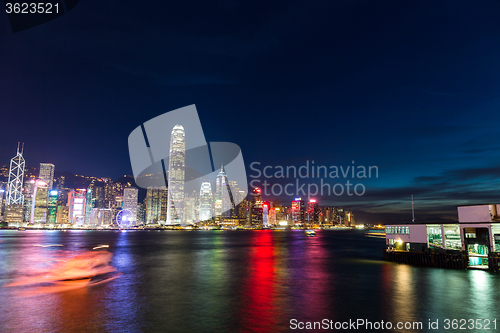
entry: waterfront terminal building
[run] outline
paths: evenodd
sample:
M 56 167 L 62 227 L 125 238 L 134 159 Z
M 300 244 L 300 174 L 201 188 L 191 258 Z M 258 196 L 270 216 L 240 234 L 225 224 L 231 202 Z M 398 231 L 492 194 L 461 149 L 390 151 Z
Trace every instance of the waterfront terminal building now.
M 399 224 L 386 225 L 386 248 L 384 252 L 384 259 L 386 260 L 427 266 L 464 269 L 470 268 L 489 269 L 495 271 L 499 271 L 500 247 L 500 204 L 489 204 L 485 205 L 458 206 L 458 222 L 445 222 L 421 224 L 412 222 Z

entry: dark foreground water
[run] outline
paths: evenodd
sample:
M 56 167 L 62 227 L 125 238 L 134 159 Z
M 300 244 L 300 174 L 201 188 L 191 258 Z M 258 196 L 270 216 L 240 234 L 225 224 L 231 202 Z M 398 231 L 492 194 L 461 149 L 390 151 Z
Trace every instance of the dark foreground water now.
M 385 240 L 365 237 L 363 231 L 318 231 L 316 237 L 306 237 L 303 231 L 139 231 L 135 232 L 101 231 L 4 231 L 0 232 L 0 286 L 55 264 L 53 260 L 62 260 L 105 243 L 114 256 L 111 264 L 124 274 L 118 278 L 102 284 L 63 292 L 38 292 L 39 286 L 7 287 L 0 288 L 0 332 L 262 332 L 299 331 L 289 322 L 320 322 L 325 319 L 340 323 L 362 319 L 373 322 L 423 322 L 423 330 L 392 329 L 376 331 L 409 332 L 466 332 L 486 331 L 476 327 L 463 330 L 447 328 L 445 319 L 487 319 L 492 320 L 486 333 L 500 330 L 500 275 L 481 271 L 460 271 L 426 268 L 383 262 L 381 253 Z M 438 330 L 429 330 L 428 325 L 438 319 Z M 364 326 L 358 326 L 358 332 L 371 331 Z M 41 247 L 50 244 L 59 244 L 64 246 Z M 492 322 L 497 317 L 497 330 Z

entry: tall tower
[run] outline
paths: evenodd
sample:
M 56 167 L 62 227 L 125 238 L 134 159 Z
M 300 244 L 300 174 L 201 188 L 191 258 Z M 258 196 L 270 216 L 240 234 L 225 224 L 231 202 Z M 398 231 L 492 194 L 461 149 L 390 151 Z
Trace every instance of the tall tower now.
M 199 220 L 204 221 L 209 220 L 212 216 L 212 196 L 211 183 L 209 182 L 204 182 L 201 184 L 200 195 Z
M 50 191 L 53 189 L 53 185 L 54 175 L 55 166 L 53 164 L 47 163 L 40 163 L 39 178 L 41 180 L 47 183 L 47 190 Z
M 166 224 L 183 224 L 184 196 L 185 159 L 185 134 L 183 126 L 179 125 L 175 125 L 171 133 L 169 160 L 168 188 L 167 219 Z
M 25 161 L 23 157 L 23 153 L 24 143 L 20 151 L 19 148 L 19 144 L 18 142 L 17 152 L 16 156 L 11 159 L 8 183 L 8 193 L 6 205 L 23 205 L 23 197 L 22 193 L 23 181 L 25 165 Z

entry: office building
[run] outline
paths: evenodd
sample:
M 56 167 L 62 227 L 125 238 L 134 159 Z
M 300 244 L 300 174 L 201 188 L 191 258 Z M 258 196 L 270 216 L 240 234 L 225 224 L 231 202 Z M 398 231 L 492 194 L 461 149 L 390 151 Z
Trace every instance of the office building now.
M 209 182 L 204 182 L 201 184 L 200 193 L 199 218 L 200 221 L 206 221 L 212 218 L 213 217 L 212 212 L 212 196 L 211 183 Z
M 53 185 L 54 177 L 55 166 L 53 164 L 47 163 L 40 163 L 39 177 L 37 178 L 47 183 L 47 190 L 49 191 L 53 189 Z
M 171 133 L 168 176 L 168 193 L 167 216 L 166 224 L 180 224 L 184 223 L 183 219 L 184 207 L 184 188 L 185 166 L 185 134 L 183 126 L 179 125 L 175 125 Z
M 124 189 L 123 196 L 123 203 L 122 208 L 123 210 L 127 210 L 131 212 L 131 219 L 130 221 L 131 225 L 135 225 L 137 220 L 137 215 L 138 215 L 137 211 L 138 201 L 138 189 L 133 187 L 128 187 Z
M 85 221 L 86 207 L 86 195 L 87 189 L 74 189 L 69 193 L 68 202 L 69 214 L 68 219 L 70 224 L 75 225 L 83 226 Z

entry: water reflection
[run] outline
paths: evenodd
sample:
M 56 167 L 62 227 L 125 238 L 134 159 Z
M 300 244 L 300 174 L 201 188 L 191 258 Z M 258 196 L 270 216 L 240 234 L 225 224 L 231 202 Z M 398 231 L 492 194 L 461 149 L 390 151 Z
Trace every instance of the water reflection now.
M 242 292 L 243 297 L 239 317 L 241 321 L 239 325 L 246 330 L 259 331 L 272 331 L 277 323 L 277 319 L 280 315 L 279 310 L 275 303 L 275 260 L 273 231 L 265 230 L 261 231 L 256 231 L 251 234 L 250 252 L 248 254 L 248 275 L 242 285 Z
M 442 323 L 445 318 L 498 318 L 497 294 L 500 284 L 499 276 L 488 272 L 437 269 L 382 262 L 375 252 L 385 244 L 349 232 L 319 231 L 315 237 L 306 237 L 302 231 L 263 231 L 210 232 L 126 232 L 0 232 L 0 284 L 12 284 L 7 288 L 0 288 L 0 332 L 133 331 L 215 332 L 262 331 L 275 332 L 290 331 L 290 319 L 295 318 L 302 321 L 343 320 L 363 318 L 373 321 L 420 321 L 424 323 L 437 319 Z M 42 284 L 46 287 L 56 281 L 83 278 L 96 268 L 92 263 L 97 252 L 99 260 L 123 273 L 122 277 L 103 284 L 55 293 L 42 293 L 34 297 L 21 297 L 18 292 L 31 293 Z M 109 248 L 97 248 L 105 243 Z M 44 247 L 53 244 L 65 245 Z

